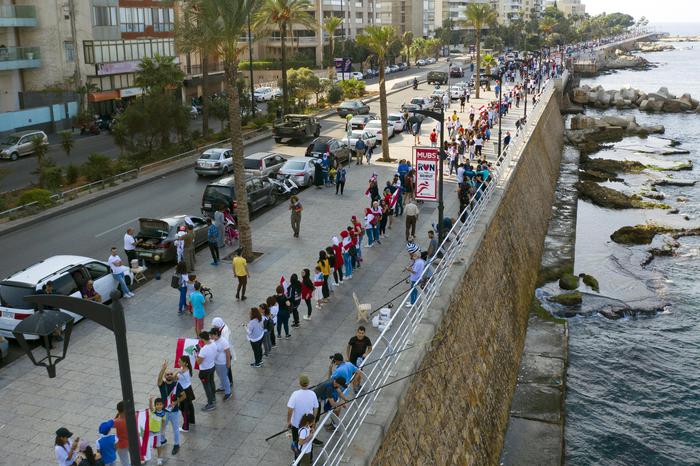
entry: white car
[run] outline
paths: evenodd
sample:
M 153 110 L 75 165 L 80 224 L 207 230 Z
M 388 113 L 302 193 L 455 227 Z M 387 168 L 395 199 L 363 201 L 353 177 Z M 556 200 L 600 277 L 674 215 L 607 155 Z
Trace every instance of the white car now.
M 372 133 L 376 137 L 377 144 L 381 144 L 382 142 L 381 120 L 377 119 L 378 120 L 370 120 L 367 124 L 364 129 L 368 132 Z M 394 134 L 394 126 L 391 121 L 387 121 L 387 126 L 388 138 L 392 138 Z
M 458 99 L 463 95 L 464 91 L 461 87 L 453 86 L 449 89 L 451 99 L 454 100 Z
M 337 73 L 335 78 L 336 82 L 341 81 L 345 79 L 350 79 L 363 80 L 364 76 L 362 72 L 358 72 L 354 71 L 356 72 L 342 73 Z
M 403 114 L 399 113 L 392 113 L 387 116 L 388 124 L 392 124 L 394 129 L 394 133 L 400 132 L 404 131 L 406 123 Z
M 290 157 L 279 170 L 278 175 L 289 175 L 296 184 L 301 187 L 306 187 L 313 184 L 315 167 L 314 166 L 315 159 L 304 157 Z
M 274 98 L 282 96 L 282 92 L 279 88 L 265 87 L 258 87 L 254 92 L 254 96 L 255 100 L 260 102 L 265 101 L 269 101 Z
M 428 64 L 432 64 L 436 63 L 437 60 L 434 58 L 432 57 L 427 59 Z
M 436 89 L 432 91 L 431 98 L 438 98 L 442 99 L 446 91 L 443 89 Z
M 429 97 L 414 97 L 409 101 L 409 105 L 414 105 L 419 109 L 425 109 L 430 107 L 431 106 L 431 102 Z
M 82 298 L 80 290 L 84 287 L 88 280 L 92 280 L 96 291 L 101 295 L 103 302 L 109 300 L 110 293 L 115 290 L 119 290 L 118 283 L 112 276 L 110 266 L 104 261 L 81 256 L 67 255 L 59 255 L 48 258 L 14 274 L 0 282 L 0 335 L 14 339 L 12 332 L 19 322 L 34 313 L 33 305 L 27 302 L 23 298 L 30 295 L 37 294 L 47 282 L 52 281 L 55 294 L 77 297 Z M 133 275 L 129 267 L 124 265 L 125 281 L 129 287 L 133 281 Z M 66 311 L 78 321 L 82 316 Z M 36 339 L 39 337 L 26 335 L 25 339 Z M 125 257 L 121 258 L 126 261 Z
M 416 61 L 416 65 L 419 66 L 424 66 L 428 64 L 428 61 L 425 59 L 419 59 Z
M 349 138 L 347 136 L 340 141 L 348 146 L 353 151 L 355 150 L 355 146 L 358 140 L 358 139 L 362 139 L 365 143 L 367 147 L 375 147 L 377 143 L 377 139 L 376 136 L 365 130 L 353 130 Z

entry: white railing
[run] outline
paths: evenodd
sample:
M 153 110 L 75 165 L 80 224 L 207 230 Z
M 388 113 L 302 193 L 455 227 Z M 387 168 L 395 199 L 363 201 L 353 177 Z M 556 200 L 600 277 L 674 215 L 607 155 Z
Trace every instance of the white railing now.
M 519 159 L 513 160 L 513 154 L 518 154 L 529 139 L 546 106 L 538 102 L 548 102 L 555 90 L 553 78 L 541 89 L 541 94 L 526 123 L 503 150 L 492 167 L 492 180 L 473 196 L 469 204 L 462 212 L 424 271 L 418 282 L 425 285 L 415 287 L 417 298 L 414 304 L 410 306 L 410 296 L 413 289 L 407 291 L 401 302 L 392 312 L 390 320 L 375 342 L 371 353 L 361 366 L 363 383 L 352 402 L 344 406 L 341 415 L 337 416 L 331 411 L 324 415 L 317 426 L 313 438 L 317 437 L 329 423 L 333 422 L 338 425 L 321 448 L 315 448 L 313 465 L 336 465 L 340 463 L 356 437 L 365 419 L 371 412 L 375 402 L 382 392 L 381 386 L 389 382 L 390 377 L 394 377 L 401 352 L 412 344 L 417 327 L 447 278 L 451 267 L 460 256 L 464 246 L 496 189 L 502 189 Z M 426 279 L 428 269 L 434 269 L 432 276 Z M 300 456 L 292 465 L 298 465 L 301 460 Z

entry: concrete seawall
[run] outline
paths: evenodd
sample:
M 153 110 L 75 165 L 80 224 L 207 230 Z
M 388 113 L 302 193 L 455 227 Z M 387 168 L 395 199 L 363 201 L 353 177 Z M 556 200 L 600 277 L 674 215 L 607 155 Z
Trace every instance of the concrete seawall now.
M 352 464 L 364 464 L 370 457 L 373 465 L 416 464 L 494 464 L 498 462 L 526 334 L 529 308 L 537 277 L 557 180 L 563 142 L 563 124 L 555 92 L 537 106 L 541 112 L 530 139 L 513 154 L 517 162 L 507 180 L 498 188 L 462 254 L 462 262 L 454 265 L 451 272 L 455 279 L 447 282 L 431 313 L 420 325 L 417 338 L 434 338 L 434 344 L 414 361 L 404 360 L 402 371 L 423 368 L 438 364 L 434 369 L 382 396 L 383 402 L 373 419 L 368 419 L 363 437 L 375 441 L 365 443 L 367 450 L 353 452 Z

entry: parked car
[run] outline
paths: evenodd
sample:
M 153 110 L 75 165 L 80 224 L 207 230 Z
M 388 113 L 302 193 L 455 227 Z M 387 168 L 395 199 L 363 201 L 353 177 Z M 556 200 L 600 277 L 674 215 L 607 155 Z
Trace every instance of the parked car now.
M 460 98 L 464 92 L 464 89 L 460 87 L 456 86 L 452 86 L 449 88 L 450 98 L 451 100 L 455 100 Z
M 377 137 L 369 131 L 363 130 L 353 130 L 349 137 L 342 138 L 342 140 L 350 149 L 354 151 L 355 146 L 358 140 L 361 139 L 364 141 L 367 147 L 375 147 L 377 144 Z
M 374 69 L 366 69 L 364 73 L 364 77 L 367 79 L 372 78 L 378 76 L 379 73 L 378 70 Z
M 400 132 L 404 131 L 405 127 L 405 121 L 402 113 L 390 113 L 387 118 L 388 120 L 388 124 L 392 124 L 394 128 L 394 132 Z
M 412 108 L 422 109 L 427 108 L 430 106 L 430 98 L 426 97 L 415 97 L 410 100 L 408 104 L 403 104 L 401 108 L 403 110 L 408 105 L 412 105 L 413 107 Z
M 343 141 L 327 136 L 320 136 L 313 141 L 307 148 L 305 154 L 306 157 L 312 157 L 317 159 L 321 159 L 324 153 L 329 153 L 332 159 L 331 162 L 337 160 L 341 163 L 345 163 L 350 161 L 350 148 Z
M 286 160 L 286 157 L 280 154 L 271 152 L 257 152 L 244 157 L 244 169 L 255 175 L 262 176 L 275 176 Z
M 7 358 L 9 350 L 9 344 L 8 340 L 4 337 L 0 335 L 0 363 L 6 358 Z
M 372 120 L 378 119 L 377 118 L 376 114 L 370 114 L 363 115 L 354 115 L 350 121 L 351 128 L 354 130 L 357 129 L 362 129 Z
M 396 72 L 400 71 L 400 67 L 398 65 L 392 64 L 394 65 L 389 65 L 391 72 Z
M 307 115 L 288 114 L 280 121 L 274 123 L 272 131 L 275 142 L 279 143 L 284 138 L 297 139 L 301 139 L 313 137 L 318 137 L 321 129 L 321 125 L 316 117 Z
M 355 72 L 340 73 L 336 73 L 335 80 L 338 81 L 349 79 L 363 80 L 365 77 L 362 72 L 354 71 Z
M 416 62 L 416 66 L 426 66 L 428 63 L 429 62 L 425 59 L 418 59 Z
M 204 191 L 202 198 L 201 209 L 203 215 L 212 216 L 215 209 L 219 206 L 228 207 L 235 214 L 237 203 L 235 194 L 234 177 L 230 176 L 208 184 Z M 248 172 L 246 174 L 246 186 L 248 207 L 250 214 L 268 205 L 274 205 L 277 201 L 277 191 L 274 185 L 270 183 L 268 176 L 258 176 Z
M 462 68 L 458 66 L 454 66 L 450 68 L 450 77 L 458 78 L 463 77 L 464 77 L 464 72 L 463 68 Z
M 447 72 L 441 71 L 430 71 L 427 75 L 427 84 L 446 84 L 448 81 L 448 76 Z
M 48 282 L 52 281 L 55 294 L 82 298 L 80 290 L 84 287 L 88 280 L 92 280 L 96 291 L 101 295 L 103 301 L 109 301 L 111 292 L 118 289 L 118 282 L 112 277 L 110 266 L 104 261 L 81 256 L 69 255 L 59 255 L 50 257 L 28 267 L 0 281 L 0 335 L 9 339 L 14 339 L 12 332 L 20 321 L 34 314 L 34 305 L 25 301 L 23 297 L 35 294 Z M 129 287 L 133 281 L 133 274 L 125 263 L 125 281 Z M 77 321 L 84 317 L 64 310 Z M 26 335 L 26 339 L 36 339 L 39 337 Z
M 202 153 L 195 163 L 195 173 L 200 176 L 209 175 L 227 175 L 232 169 L 232 149 L 226 148 L 214 148 L 206 150 Z
M 370 108 L 367 104 L 360 100 L 350 100 L 341 103 L 337 109 L 338 115 L 342 117 L 346 117 L 349 114 L 353 115 L 366 114 L 370 113 Z
M 390 66 L 386 65 L 388 66 L 385 66 L 384 70 L 385 74 L 389 74 L 393 72 L 393 71 Z
M 401 63 L 399 63 L 398 66 L 400 71 L 404 71 L 408 69 L 409 69 L 409 65 L 407 63 L 403 62 Z
M 48 146 L 48 137 L 44 131 L 28 130 L 10 134 L 0 141 L 0 158 L 16 161 L 20 156 L 31 155 L 34 151 L 34 138 L 39 137 L 42 139 L 42 145 Z
M 364 129 L 366 131 L 370 133 L 375 136 L 377 144 L 381 144 L 382 140 L 381 121 L 382 120 L 376 119 L 368 122 Z M 391 122 L 387 121 L 387 130 L 388 138 L 392 138 L 394 134 L 394 126 Z
M 200 246 L 207 242 L 207 227 L 206 220 L 201 217 L 181 215 L 178 215 L 159 219 L 147 218 L 139 218 L 139 230 L 136 236 L 136 247 L 135 252 L 138 259 L 153 263 L 176 262 L 177 256 L 175 241 L 177 237 L 177 233 L 181 228 L 186 226 L 188 220 L 193 224 L 195 237 L 195 248 Z
M 435 58 L 431 57 L 427 59 L 428 64 L 433 64 L 437 62 L 437 60 Z
M 278 175 L 289 175 L 299 187 L 306 187 L 313 184 L 316 159 L 311 158 L 299 157 L 290 157 L 279 170 Z
M 277 97 L 281 97 L 282 93 L 281 89 L 277 88 L 267 87 L 260 87 L 254 90 L 254 100 L 261 102 L 265 101 L 269 101 Z

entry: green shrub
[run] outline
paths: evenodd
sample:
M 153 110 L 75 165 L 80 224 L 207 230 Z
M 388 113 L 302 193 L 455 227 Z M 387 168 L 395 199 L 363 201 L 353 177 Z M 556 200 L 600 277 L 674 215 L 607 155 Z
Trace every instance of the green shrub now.
M 95 153 L 90 155 L 86 163 L 81 166 L 81 172 L 89 182 L 99 181 L 107 178 L 113 174 L 113 169 L 112 162 L 109 157 Z
M 364 81 L 353 79 L 346 79 L 348 80 L 339 81 L 338 84 L 341 89 L 342 89 L 343 95 L 346 99 L 358 98 L 365 94 L 365 85 Z
M 65 176 L 67 184 L 71 184 L 71 185 L 77 182 L 78 178 L 79 178 L 80 172 L 78 167 L 72 164 L 71 164 L 66 167 L 66 169 Z
M 47 207 L 52 204 L 51 197 L 51 192 L 45 189 L 36 188 L 34 189 L 30 189 L 26 191 L 20 196 L 18 205 L 28 204 L 36 202 L 42 207 Z
M 327 96 L 329 103 L 334 104 L 339 102 L 343 97 L 343 89 L 339 86 L 335 84 L 328 90 Z
M 41 168 L 41 173 L 42 187 L 54 192 L 58 190 L 62 186 L 63 182 L 63 172 L 62 168 L 54 165 L 44 166 L 46 167 Z

